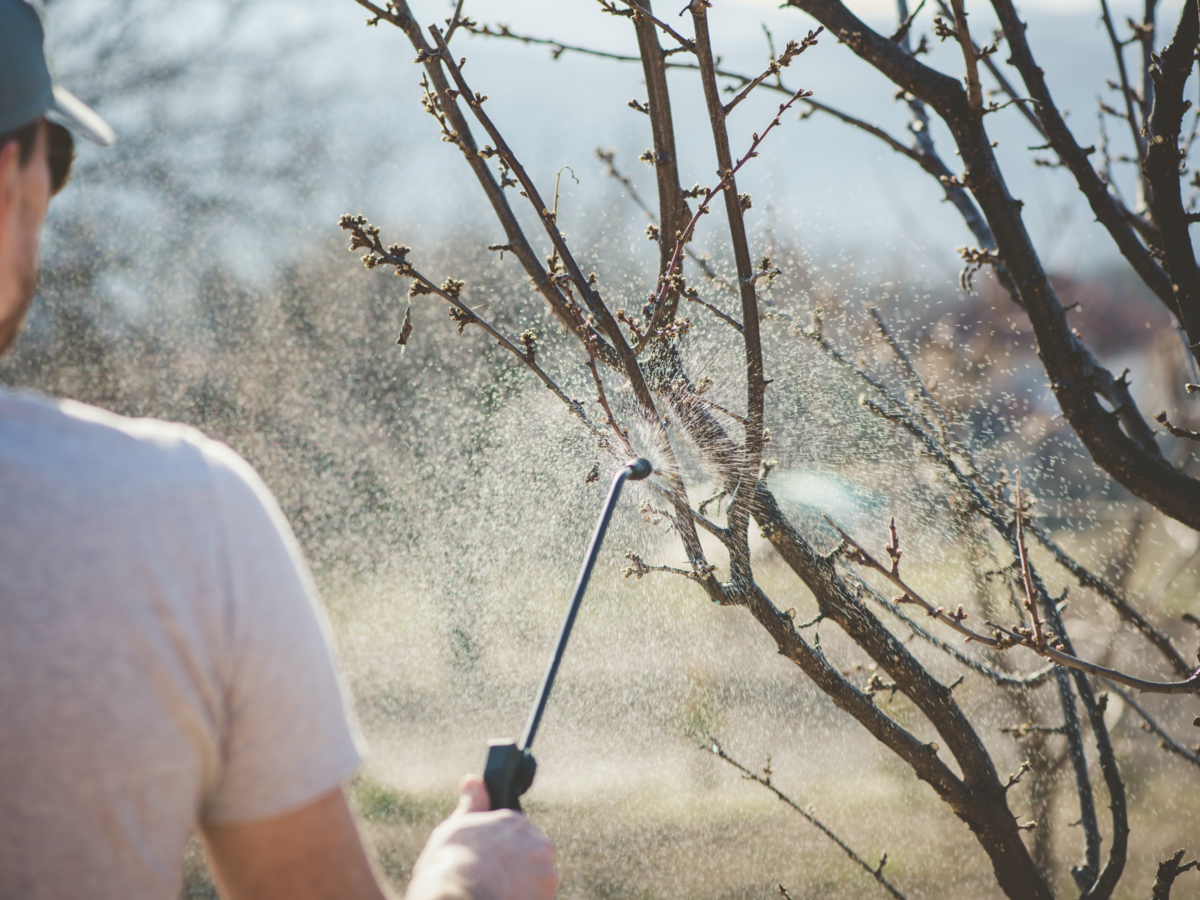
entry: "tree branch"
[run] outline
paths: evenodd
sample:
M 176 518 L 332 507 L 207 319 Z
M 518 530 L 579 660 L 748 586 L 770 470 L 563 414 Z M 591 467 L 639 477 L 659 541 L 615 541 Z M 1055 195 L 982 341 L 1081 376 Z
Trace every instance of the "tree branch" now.
M 1123 54 L 1123 45 L 1117 36 L 1110 12 L 1107 0 L 1100 0 L 1103 21 L 1114 53 L 1119 75 L 1121 92 L 1125 103 L 1127 122 L 1129 126 L 1133 143 L 1136 150 L 1139 167 L 1139 178 L 1144 178 L 1141 166 L 1145 159 L 1146 145 L 1135 110 L 1133 94 L 1129 82 Z
M 539 260 L 509 205 L 501 185 L 497 183 L 488 166 L 485 158 L 480 155 L 469 126 L 453 99 L 444 73 L 408 9 L 406 0 L 397 0 L 386 10 L 368 0 L 354 0 L 374 14 L 378 20 L 387 21 L 403 31 L 416 51 L 424 67 L 426 76 L 434 87 L 434 96 L 429 102 L 438 104 L 429 111 L 445 119 L 442 131 L 450 130 L 446 138 L 458 147 L 475 175 L 505 233 L 508 245 L 556 317 L 583 342 L 585 335 L 579 331 L 568 301 Z M 612 348 L 606 345 L 597 348 L 601 359 L 611 367 L 617 367 L 619 362 Z
M 1117 686 L 1110 689 L 1123 699 L 1145 722 L 1145 727 L 1160 738 L 1160 747 L 1176 755 L 1200 768 L 1200 752 L 1188 749 L 1182 745 L 1169 734 L 1165 730 L 1128 692 Z
M 1200 361 L 1200 268 L 1197 267 L 1180 189 L 1181 157 L 1179 142 L 1183 116 L 1189 104 L 1184 103 L 1183 90 L 1193 68 L 1199 27 L 1195 4 L 1185 2 L 1175 34 L 1149 72 L 1155 83 L 1155 101 L 1146 123 L 1147 141 L 1143 168 L 1149 188 L 1148 205 L 1162 235 L 1162 247 L 1177 306 L 1177 315 L 1187 334 L 1189 347 L 1194 358 Z
M 1196 860 L 1180 865 L 1186 850 L 1180 849 L 1170 858 L 1159 864 L 1152 890 L 1152 900 L 1168 900 L 1176 878 L 1181 874 L 1193 868 L 1200 869 L 1200 860 Z
M 811 31 L 799 44 L 790 39 L 784 50 L 777 58 L 773 58 L 764 72 L 747 82 L 745 87 L 732 100 L 725 104 L 723 108 L 726 116 L 739 104 L 757 87 L 769 78 L 775 76 L 778 80 L 783 68 L 789 66 L 792 60 L 811 46 L 817 43 L 817 37 L 824 28 L 819 28 L 815 31 Z
M 1019 96 L 993 58 L 993 54 L 982 55 L 980 47 L 976 44 L 974 50 L 980 57 L 981 61 L 995 80 L 1000 90 L 1012 100 L 1018 100 Z M 1035 131 L 1044 138 L 1046 136 L 1041 123 L 1026 103 L 1019 103 L 1018 108 Z M 944 0 L 935 0 L 942 15 L 953 18 L 954 14 Z
M 673 250 L 663 236 L 663 228 L 659 226 L 659 218 L 654 211 L 642 198 L 635 188 L 629 175 L 616 168 L 615 161 L 615 151 L 597 148 L 595 152 L 598 159 L 605 163 L 607 175 L 618 181 L 625 189 L 631 200 L 640 208 L 655 227 L 653 233 L 648 229 L 651 239 L 657 241 L 661 247 L 666 247 L 668 255 L 661 268 L 664 272 Z M 736 294 L 738 289 L 719 275 L 712 267 L 708 260 L 691 250 L 690 244 L 684 244 L 684 252 L 688 258 L 697 264 L 706 279 L 718 284 Z M 680 194 L 683 198 L 685 218 L 690 218 L 691 210 L 686 205 L 687 196 L 698 196 L 697 192 L 704 193 L 698 185 L 686 194 Z
M 658 240 L 660 284 L 664 285 L 676 270 L 674 260 L 676 243 L 681 237 L 692 214 L 681 186 L 669 89 L 666 76 L 664 52 L 658 40 L 658 32 L 653 21 L 646 15 L 636 15 L 634 19 L 643 71 L 648 91 L 648 102 L 654 151 L 654 162 L 661 226 Z M 678 292 L 669 289 L 661 298 L 652 311 L 647 333 L 653 335 L 664 322 L 669 324 L 674 322 L 678 304 Z M 650 10 L 650 0 L 643 0 L 646 10 Z
M 1047 140 L 1072 174 L 1098 220 L 1109 232 L 1122 254 L 1148 287 L 1173 314 L 1178 315 L 1179 309 L 1169 277 L 1138 238 L 1126 216 L 1126 212 L 1113 196 L 1088 161 L 1088 153 L 1078 145 L 1053 100 L 1046 84 L 1043 71 L 1034 60 L 1025 35 L 1025 25 L 1019 20 L 1011 0 L 992 0 L 1011 50 L 1011 61 L 1021 75 L 1030 96 L 1038 102 L 1037 113 Z
M 1092 573 L 1067 554 L 1036 522 L 1032 521 L 1025 525 L 1059 563 L 1075 577 L 1079 584 L 1096 592 L 1112 606 L 1123 619 L 1131 624 L 1160 651 L 1178 675 L 1188 677 L 1193 669 L 1165 634 L 1153 627 L 1120 592 L 1103 578 Z M 875 308 L 871 308 L 869 312 L 896 355 L 904 364 L 905 370 L 936 414 L 943 450 L 930 453 L 973 498 L 972 502 L 978 503 L 982 498 L 977 481 L 966 479 L 947 453 L 954 432 L 947 418 Z M 901 401 L 822 341 L 823 347 L 841 364 L 853 370 L 895 406 L 903 408 Z M 979 469 L 969 447 L 954 439 L 954 450 L 963 456 L 975 472 Z M 927 434 L 920 432 L 915 423 L 905 424 L 929 449 L 933 446 Z
M 765 777 L 754 772 L 730 756 L 723 748 L 716 739 L 710 736 L 707 744 L 701 744 L 701 748 L 710 752 L 742 773 L 744 778 L 760 785 L 770 791 L 780 800 L 812 824 L 841 849 L 849 858 L 870 875 L 892 896 L 900 900 L 905 900 L 904 896 L 881 874 L 888 855 L 884 853 L 877 867 L 873 867 L 864 860 L 830 829 L 819 820 L 810 812 L 779 790 L 772 782 L 768 763 Z
M 646 17 L 656 26 L 671 37 L 683 48 L 691 52 L 695 52 L 695 42 L 685 37 L 672 28 L 669 24 L 653 15 L 648 3 L 643 4 L 632 0 L 619 0 L 635 12 L 635 17 L 640 16 Z
M 1170 465 L 1162 456 L 1123 379 L 1116 379 L 1099 364 L 1074 335 L 1022 222 L 1019 203 L 1009 194 L 984 127 L 970 115 L 963 88 L 954 80 L 919 63 L 853 16 L 839 0 L 789 0 L 789 4 L 808 11 L 851 46 L 852 50 L 902 87 L 934 106 L 950 128 L 967 169 L 964 181 L 980 204 L 996 238 L 999 254 L 1012 276 L 1034 328 L 1042 361 L 1061 409 L 1095 461 L 1117 481 L 1170 516 L 1200 531 L 1200 482 Z M 993 0 L 1005 23 L 1005 6 L 1011 12 L 1011 0 Z M 1014 39 L 1007 22 L 1004 28 L 1015 53 L 1017 40 L 1025 47 L 1023 34 Z M 1108 410 L 1099 402 L 1098 393 L 1110 401 L 1115 409 Z M 1030 94 L 1039 99 L 1033 86 Z
M 642 371 L 618 324 L 599 295 L 591 288 L 591 280 L 584 277 L 557 226 L 556 217 L 547 209 L 532 181 L 492 121 L 482 109 L 486 97 L 472 91 L 462 75 L 461 68 L 453 59 L 437 27 L 431 25 L 429 30 L 438 46 L 438 54 L 474 115 L 495 143 L 495 152 L 504 158 L 520 182 L 528 199 L 535 209 L 551 241 L 603 333 L 607 335 L 633 391 L 642 415 L 649 426 L 655 446 L 664 456 L 663 470 L 669 483 L 679 522 L 680 537 L 695 571 L 708 573 L 701 580 L 710 597 L 717 603 L 728 602 L 724 589 L 712 575 L 696 531 L 691 509 L 668 436 Z
M 882 564 L 826 515 L 822 518 L 837 531 L 849 552 L 842 551 L 847 559 L 878 572 L 903 592 L 897 603 L 913 603 L 922 607 L 928 616 L 942 622 L 972 641 L 1002 650 L 1014 646 L 1023 646 L 1062 666 L 1084 672 L 1149 693 L 1177 694 L 1200 693 L 1200 668 L 1182 682 L 1160 682 L 1141 679 L 1116 670 L 1085 661 L 1055 645 L 1045 633 L 1038 613 L 1037 592 L 1029 564 L 1021 522 L 1019 513 L 1015 525 L 1019 564 L 1026 592 L 1025 608 L 1030 614 L 1033 625 L 1032 629 L 1023 626 L 1007 627 L 987 622 L 997 635 L 989 636 L 961 624 L 969 616 L 960 604 L 953 613 L 925 599 L 903 580 L 895 564 L 889 567 Z M 1061 628 L 1052 635 L 1055 641 L 1066 641 L 1065 633 Z M 895 521 L 893 517 L 891 527 L 895 541 Z
M 448 21 L 448 29 L 446 33 L 446 40 L 447 44 L 451 41 L 458 28 L 467 24 L 468 21 L 462 17 L 462 12 L 464 4 L 464 0 L 457 0 L 456 7 L 451 17 Z
M 966 14 L 962 0 L 950 0 L 955 22 L 955 35 L 960 45 L 966 68 L 967 97 L 969 108 L 981 116 L 983 112 L 982 90 L 978 72 L 979 51 L 970 35 Z
M 812 590 L 821 613 L 832 620 L 881 667 L 926 716 L 950 748 L 962 770 L 973 800 L 965 805 L 931 781 L 958 817 L 968 824 L 992 862 L 995 876 L 1002 889 L 1013 897 L 1051 898 L 1050 890 L 1034 866 L 1007 805 L 1004 788 L 983 743 L 954 700 L 950 689 L 936 681 L 900 641 L 893 636 L 834 572 L 834 558 L 819 555 L 782 514 L 772 494 L 760 482 L 752 513 L 767 538 L 787 564 Z M 755 615 L 776 638 L 785 656 L 790 654 L 781 642 L 785 637 L 764 612 Z M 883 741 L 912 765 L 913 761 L 893 741 Z M 918 777 L 928 780 L 920 769 L 913 765 Z
M 482 26 L 464 23 L 463 27 L 471 33 L 479 36 L 511 39 L 527 44 L 550 46 L 553 58 L 557 59 L 566 51 L 619 61 L 632 62 L 640 61 L 640 57 L 624 54 L 613 53 L 570 44 L 552 39 L 540 38 L 512 33 L 508 25 L 498 25 L 494 28 L 486 24 Z
M 749 507 L 761 464 L 763 444 L 765 381 L 758 308 L 753 271 L 743 216 L 742 199 L 737 191 L 736 174 L 725 125 L 726 113 L 720 99 L 716 78 L 714 58 L 709 36 L 706 3 L 691 3 L 691 9 L 695 36 L 695 47 L 721 179 L 718 185 L 724 189 L 726 211 L 738 277 L 741 298 L 747 398 L 741 470 L 727 516 L 728 527 L 737 543 L 730 547 L 731 579 L 736 582 L 750 577 L 750 558 L 747 532 Z M 801 95 L 797 94 L 785 104 L 780 105 L 778 114 L 763 133 L 763 137 L 779 123 L 781 114 Z M 755 134 L 751 152 L 737 164 L 738 169 L 754 154 L 761 138 Z
M 350 250 L 367 249 L 368 253 L 363 257 L 364 265 L 372 269 L 380 265 L 392 265 L 397 274 L 413 279 L 420 287 L 409 294 L 433 294 L 442 298 L 461 314 L 457 319 L 461 328 L 467 324 L 477 324 L 535 374 L 585 425 L 594 436 L 603 440 L 604 436 L 590 420 L 579 403 L 568 396 L 535 361 L 533 352 L 519 348 L 491 324 L 468 306 L 459 296 L 463 283 L 450 278 L 440 287 L 420 273 L 406 258 L 411 249 L 398 244 L 384 249 L 378 229 L 371 225 L 361 216 L 342 215 L 338 226 L 352 235 Z
M 1178 438 L 1186 439 L 1194 441 L 1200 441 L 1200 432 L 1196 432 L 1173 425 L 1169 420 L 1165 411 L 1161 411 L 1155 416 L 1155 420 L 1164 426 L 1170 434 Z
M 1151 625 L 1118 590 L 1102 578 L 1089 571 L 1066 553 L 1036 522 L 1030 522 L 1028 528 L 1042 546 L 1049 550 L 1056 560 L 1074 576 L 1080 585 L 1092 589 L 1110 604 L 1120 617 L 1131 624 L 1155 646 L 1179 676 L 1187 676 L 1191 671 L 1191 667 L 1166 635 Z
M 898 603 L 888 599 L 873 588 L 847 567 L 847 573 L 857 587 L 875 602 L 897 618 L 918 637 L 973 671 L 1002 686 L 1026 689 L 1040 686 L 1048 680 L 1058 668 L 1054 663 L 1024 675 L 1013 675 L 999 670 L 971 657 L 934 635 L 905 614 Z

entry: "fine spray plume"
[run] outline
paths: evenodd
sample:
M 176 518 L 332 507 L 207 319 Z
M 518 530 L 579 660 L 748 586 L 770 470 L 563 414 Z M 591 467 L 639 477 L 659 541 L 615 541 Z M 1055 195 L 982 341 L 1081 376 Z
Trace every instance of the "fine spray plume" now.
M 1179 131 L 1108 114 L 1106 144 L 1084 119 L 1069 122 L 1083 149 L 1071 171 L 1028 164 L 1042 105 L 1023 95 L 997 98 L 950 130 L 903 85 L 890 85 L 831 28 L 789 66 L 762 63 L 763 38 L 785 59 L 813 25 L 799 10 L 854 7 L 839 0 L 759 4 L 635 4 L 691 42 L 697 17 L 711 18 L 705 61 L 638 14 L 633 3 L 458 3 L 458 27 L 442 28 L 445 3 L 398 4 L 364 28 L 356 0 L 290 19 L 285 41 L 245 14 L 213 28 L 204 4 L 54 2 L 61 76 L 124 112 L 129 138 L 105 155 L 81 153 L 73 183 L 48 209 L 40 285 L 23 336 L 0 361 L 0 381 L 133 414 L 186 422 L 244 455 L 278 499 L 321 590 L 370 760 L 346 789 L 397 894 L 418 848 L 493 735 L 487 783 L 496 807 L 525 808 L 561 847 L 564 897 L 683 896 L 696 900 L 749 896 L 889 897 L 888 878 L 907 896 L 1001 897 L 996 878 L 1031 856 L 1058 897 L 1082 878 L 1124 878 L 1087 896 L 1149 896 L 1160 854 L 1200 849 L 1200 792 L 1179 789 L 1200 770 L 1196 697 L 1154 694 L 1055 664 L 1023 641 L 1033 587 L 1045 650 L 1066 637 L 1078 658 L 1159 682 L 1192 678 L 1200 625 L 1200 532 L 1131 495 L 1095 461 L 1071 423 L 1084 420 L 1146 462 L 1124 471 L 1193 485 L 1200 470 L 1200 378 L 1168 308 L 1105 241 L 1090 203 L 1102 200 L 1125 232 L 1152 221 L 1109 196 L 1182 198 L 1176 237 L 1192 223 L 1185 187 L 1200 164 L 1192 108 Z M 849 31 L 957 94 L 967 52 L 976 54 L 984 95 L 1012 49 L 956 32 L 955 15 L 903 0 L 877 42 L 860 23 Z M 1029 40 L 1042 28 L 1048 92 L 1078 110 L 1115 71 L 1091 17 L 1041 19 L 1031 12 Z M 648 458 L 655 473 L 618 499 L 564 666 L 564 609 L 612 476 L 632 457 Z M 1010 237 L 1024 227 L 1046 255 L 1019 274 L 988 248 L 963 172 L 983 172 Z M 1156 28 L 1113 26 L 1125 60 L 1160 58 L 1188 4 L 1161 5 Z M 1015 285 L 1056 294 L 1063 331 L 1044 353 Z M 1144 191 L 1137 144 L 1188 163 L 1172 194 Z M 709 122 L 720 122 L 736 173 L 736 205 L 714 171 Z M 1073 201 L 1043 180 L 1094 175 L 1102 156 L 1116 179 Z M 657 302 L 675 243 L 680 257 L 677 305 Z M 195 86 L 219 71 L 220 102 L 197 103 Z M 972 826 L 946 797 L 988 805 Z M 140 108 L 186 112 L 141 129 Z M 767 132 L 782 104 L 803 87 L 821 109 L 802 98 Z M 362 73 L 396 82 L 383 104 Z M 1196 870 L 1184 872 L 1173 896 L 1195 896 Z M 335 209 L 382 254 L 334 224 Z M 1141 271 L 1170 272 L 1150 246 Z M 619 332 L 632 349 L 625 362 L 608 349 Z M 992 840 L 1003 840 L 1003 863 L 987 864 Z M 621 51 L 604 61 L 569 48 Z M 972 134 L 964 161 L 951 134 Z M 696 66 L 719 68 L 708 91 Z M 1193 70 L 1190 38 L 1174 48 Z M 212 895 L 188 874 L 187 895 Z M 671 90 L 646 86 L 645 65 Z M 535 731 L 542 770 L 533 793 Z M 1008 34 L 1023 45 L 1023 13 Z M 1075 417 L 1059 397 L 1092 410 Z
M 587 549 L 549 665 L 539 688 L 523 736 L 518 744 L 507 738 L 490 740 L 484 771 L 484 780 L 488 790 L 492 809 L 509 809 L 521 812 L 519 798 L 530 788 L 538 766 L 530 750 L 537 731 L 580 606 L 612 515 L 626 480 L 644 480 L 653 472 L 653 466 L 647 459 L 639 457 L 629 462 L 615 473 L 606 499 Z

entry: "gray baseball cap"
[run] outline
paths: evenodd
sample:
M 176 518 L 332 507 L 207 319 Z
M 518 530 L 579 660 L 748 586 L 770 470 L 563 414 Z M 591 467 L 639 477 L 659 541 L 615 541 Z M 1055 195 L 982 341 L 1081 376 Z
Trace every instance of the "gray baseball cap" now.
M 44 30 L 42 25 L 40 4 L 26 0 L 0 0 L 0 135 L 7 134 L 29 124 L 44 115 L 63 124 L 79 135 L 101 146 L 108 147 L 115 143 L 115 133 L 100 116 L 62 86 L 53 84 L 44 52 Z

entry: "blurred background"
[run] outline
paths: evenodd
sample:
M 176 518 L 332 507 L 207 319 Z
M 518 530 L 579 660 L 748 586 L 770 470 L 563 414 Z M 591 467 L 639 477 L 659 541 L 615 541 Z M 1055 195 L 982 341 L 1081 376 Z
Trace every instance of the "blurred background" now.
M 414 336 L 398 348 L 407 283 L 360 266 L 336 225 L 340 213 L 363 213 L 430 278 L 465 277 L 470 302 L 512 333 L 536 326 L 553 348 L 554 329 L 516 263 L 485 249 L 503 234 L 459 154 L 420 107 L 419 71 L 405 36 L 351 2 L 50 0 L 48 42 L 59 79 L 113 124 L 120 141 L 110 152 L 82 144 L 72 185 L 53 202 L 44 235 L 41 287 L 22 341 L 0 364 L 0 380 L 134 414 L 186 421 L 229 443 L 260 469 L 304 544 L 329 609 L 371 756 L 353 793 L 380 868 L 400 889 L 430 826 L 451 807 L 458 777 L 481 766 L 487 740 L 521 728 L 613 464 L 559 406 L 479 332 L 459 333 L 435 302 L 413 305 Z M 874 863 L 886 851 L 889 875 L 906 896 L 998 896 L 985 856 L 939 801 L 783 661 L 747 616 L 710 606 L 696 587 L 666 575 L 622 579 L 627 547 L 654 563 L 683 564 L 677 539 L 639 517 L 635 488 L 617 517 L 539 737 L 540 772 L 527 809 L 558 840 L 564 897 L 767 897 L 783 882 L 795 898 L 884 896 L 876 884 L 800 817 L 705 750 L 710 735 L 753 770 L 770 762 L 776 783 Z M 1021 467 L 1047 525 L 1084 560 L 1145 600 L 1144 611 L 1190 649 L 1196 640 L 1179 615 L 1196 612 L 1198 535 L 1143 511 L 1096 469 L 1060 419 L 1025 321 L 985 274 L 972 294 L 960 290 L 957 247 L 975 242 L 935 181 L 882 143 L 827 116 L 787 117 L 738 181 L 753 197 L 752 242 L 784 270 L 765 295 L 784 323 L 766 337 L 782 400 L 771 412 L 777 493 L 820 544 L 822 512 L 882 543 L 887 514 L 900 516 L 915 579 L 949 606 L 974 589 L 943 489 L 897 433 L 857 407 L 858 386 L 785 326 L 820 311 L 837 345 L 884 378 L 896 374 L 864 311 L 875 305 L 905 342 L 992 470 Z M 643 197 L 654 198 L 653 170 L 637 158 L 651 144 L 648 119 L 625 104 L 646 97 L 639 65 L 459 32 L 454 44 L 491 114 L 546 195 L 560 173 L 560 227 L 612 297 L 636 309 L 653 286 L 658 249 L 645 238 L 646 217 L 595 154 L 605 149 Z M 1144 410 L 1193 428 L 1179 395 L 1188 363 L 1164 311 L 1124 266 L 1064 170 L 1035 164 L 1040 138 L 1013 107 L 988 120 L 1013 193 L 1065 304 L 1078 303 L 1082 337 L 1115 373 L 1127 367 Z M 1200 832 L 1195 769 L 1162 752 L 1115 700 L 1108 712 L 1134 803 L 1129 893 L 1148 893 L 1156 860 Z M 1113 60 L 1094 4 L 1069 1 L 1022 4 L 1031 43 L 1081 145 L 1100 140 L 1096 101 L 1112 101 Z M 906 139 L 907 109 L 887 83 L 826 34 L 785 72 L 785 83 Z M 588 0 L 468 0 L 464 11 L 482 24 L 619 54 L 637 54 L 632 28 Z M 816 26 L 801 13 L 756 0 L 719 0 L 710 11 L 723 67 L 755 76 L 776 47 Z M 715 168 L 698 81 L 677 71 L 671 82 L 684 183 L 711 184 Z M 719 323 L 698 321 L 684 348 L 693 372 L 715 378 L 714 399 L 737 403 L 737 360 Z M 1017 768 L 1024 749 L 1001 731 L 1022 713 L 989 700 L 968 680 L 959 692 L 1006 772 Z M 1066 784 L 1039 836 L 1063 886 L 1082 851 Z M 1077 643 L 1092 654 L 1138 653 L 1082 595 L 1071 609 Z M 782 96 L 758 91 L 729 120 L 735 153 L 770 121 Z M 778 602 L 811 617 L 813 601 L 760 546 L 764 585 Z M 719 272 L 731 273 L 716 215 L 696 240 Z M 882 0 L 849 5 L 885 34 L 896 30 L 896 11 Z M 198 849 L 191 849 L 184 896 L 211 896 Z M 592 398 L 584 368 L 555 371 L 574 396 Z M 454 4 L 414 0 L 421 21 L 443 23 Z M 931 63 L 957 75 L 957 51 L 932 39 Z M 1195 713 L 1152 698 L 1146 704 L 1173 727 Z M 990 11 L 980 4 L 970 22 L 980 39 L 991 32 Z M 825 649 L 863 665 L 829 628 Z M 922 725 L 901 696 L 893 714 L 919 731 Z M 953 170 L 953 143 L 937 125 L 934 139 Z M 918 15 L 913 34 L 931 34 L 931 7 Z M 1168 35 L 1180 4 L 1159 5 Z M 1113 3 L 1118 22 L 1142 8 Z

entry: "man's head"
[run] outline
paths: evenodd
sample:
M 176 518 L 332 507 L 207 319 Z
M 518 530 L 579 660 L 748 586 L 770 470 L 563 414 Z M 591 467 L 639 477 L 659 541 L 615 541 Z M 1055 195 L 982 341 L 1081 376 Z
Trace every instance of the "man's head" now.
M 39 119 L 0 145 L 0 353 L 4 352 L 14 340 L 36 288 L 37 275 L 38 234 L 50 197 L 50 179 L 46 145 L 46 122 Z
M 0 0 L 0 353 L 4 352 L 15 338 L 37 284 L 38 233 L 51 196 L 65 184 L 74 150 L 69 128 L 101 146 L 110 146 L 115 139 L 112 130 L 99 116 L 62 87 L 53 84 L 45 57 L 40 8 L 24 0 Z

